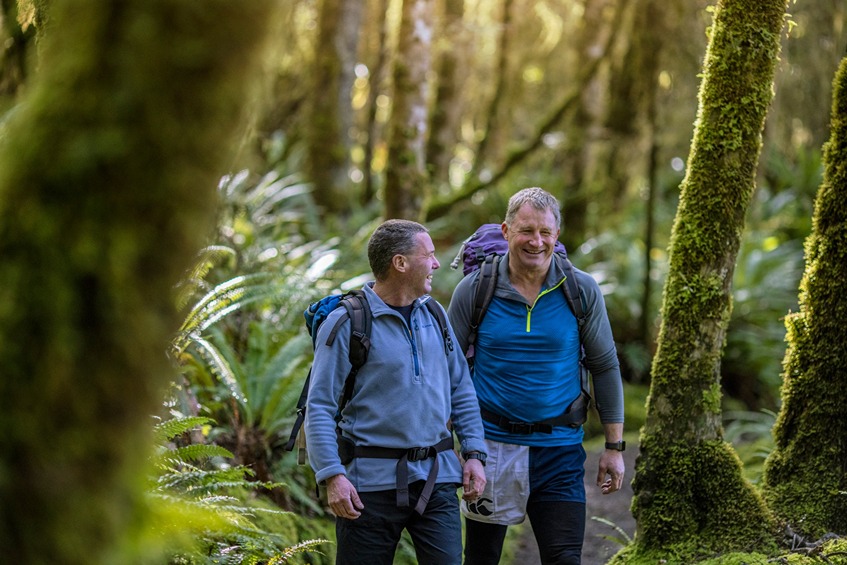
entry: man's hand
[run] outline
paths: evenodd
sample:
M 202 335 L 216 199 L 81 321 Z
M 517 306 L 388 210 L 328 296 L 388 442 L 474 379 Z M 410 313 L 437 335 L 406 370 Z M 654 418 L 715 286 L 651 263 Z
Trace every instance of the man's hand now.
M 486 484 L 486 480 L 484 468 L 481 462 L 476 459 L 469 459 L 464 462 L 463 467 L 463 493 L 462 498 L 467 501 L 476 500 L 482 493 Z
M 364 506 L 360 499 L 356 490 L 344 474 L 338 474 L 327 479 L 327 493 L 328 503 L 332 512 L 338 517 L 353 520 L 359 517 Z
M 601 489 L 602 494 L 606 495 L 617 491 L 622 488 L 625 468 L 622 452 L 613 450 L 605 449 L 599 460 L 599 468 L 596 483 Z

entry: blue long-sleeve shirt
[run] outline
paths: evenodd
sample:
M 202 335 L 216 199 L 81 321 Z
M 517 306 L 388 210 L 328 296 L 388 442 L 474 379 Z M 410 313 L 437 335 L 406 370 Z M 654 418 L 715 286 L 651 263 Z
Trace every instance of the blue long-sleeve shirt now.
M 415 300 L 409 326 L 401 315 L 386 305 L 372 289 L 370 283 L 363 288 L 373 317 L 369 357 L 358 373 L 352 397 L 343 411 L 339 426 L 344 434 L 358 445 L 394 448 L 408 448 L 434 445 L 451 434 L 446 423 L 452 418 L 453 427 L 461 443 L 461 451 L 486 451 L 478 403 L 463 354 L 458 348 L 447 353 L 439 325 L 423 303 L 433 298 L 427 295 Z M 349 320 L 342 323 L 332 345 L 326 346 L 327 336 L 345 310 L 341 307 L 331 313 L 319 328 L 307 404 L 305 426 L 310 463 L 319 482 L 343 472 L 358 491 L 363 492 L 396 489 L 396 461 L 390 459 L 356 458 L 345 467 L 338 458 L 335 417 L 339 399 L 350 367 L 348 352 L 351 327 Z M 437 482 L 461 484 L 461 465 L 454 451 L 438 453 L 439 467 Z M 409 481 L 425 480 L 435 459 L 409 462 Z
M 530 304 L 509 282 L 508 253 L 500 262 L 494 296 L 478 331 L 475 352 L 473 379 L 481 407 L 515 421 L 538 422 L 561 415 L 580 392 L 579 354 L 580 332 L 574 315 L 569 308 L 562 287 L 566 275 L 553 259 L 540 295 Z M 596 404 L 602 423 L 623 423 L 623 395 L 619 364 L 603 297 L 595 280 L 585 272 L 574 269 L 584 300 L 586 320 L 581 332 L 585 355 L 585 363 L 592 376 Z M 462 351 L 466 350 L 473 309 L 473 296 L 478 283 L 479 270 L 460 281 L 453 294 L 448 313 Z M 500 442 L 539 446 L 548 445 L 571 445 L 582 442 L 583 428 L 556 427 L 552 434 L 537 433 L 528 435 L 511 434 L 496 425 L 485 421 L 486 437 Z

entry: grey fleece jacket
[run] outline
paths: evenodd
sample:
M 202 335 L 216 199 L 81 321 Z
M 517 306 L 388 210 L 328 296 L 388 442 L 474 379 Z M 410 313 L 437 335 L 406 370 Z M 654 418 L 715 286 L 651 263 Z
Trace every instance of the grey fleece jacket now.
M 352 398 L 343 411 L 340 425 L 343 434 L 358 445 L 400 448 L 432 446 L 451 434 L 446 425 L 450 418 L 461 445 L 461 451 L 486 451 L 479 408 L 464 356 L 458 348 L 446 353 L 438 323 L 423 304 L 432 297 L 426 295 L 414 301 L 410 328 L 402 316 L 383 302 L 371 288 L 373 283 L 369 283 L 363 288 L 373 315 L 370 356 L 358 373 Z M 345 467 L 340 461 L 337 448 L 335 414 L 346 377 L 350 369 L 348 354 L 351 325 L 349 320 L 341 324 L 332 346 L 326 346 L 327 336 L 345 310 L 339 307 L 329 315 L 318 331 L 307 404 L 305 426 L 310 463 L 319 483 L 339 473 L 345 473 L 356 489 L 363 492 L 396 489 L 396 461 L 390 459 L 356 458 Z M 462 484 L 461 463 L 453 450 L 438 453 L 439 468 L 437 482 Z M 430 459 L 409 463 L 409 482 L 426 479 L 434 460 Z

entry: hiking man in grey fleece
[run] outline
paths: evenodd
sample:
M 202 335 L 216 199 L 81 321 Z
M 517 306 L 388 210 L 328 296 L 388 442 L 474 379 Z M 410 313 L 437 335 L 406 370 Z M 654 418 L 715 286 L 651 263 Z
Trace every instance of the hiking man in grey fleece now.
M 484 466 L 486 450 L 479 408 L 464 356 L 446 344 L 437 321 L 425 306 L 431 292 L 432 274 L 439 266 L 427 228 L 412 221 L 390 220 L 377 227 L 368 244 L 368 259 L 376 280 L 363 286 L 373 319 L 369 357 L 356 376 L 352 398 L 343 410 L 338 425 L 335 420 L 339 397 L 351 366 L 348 355 L 351 322 L 343 322 L 331 346 L 326 345 L 327 337 L 346 310 L 337 307 L 319 328 L 307 405 L 305 425 L 311 465 L 319 483 L 326 483 L 329 507 L 336 516 L 337 564 L 391 564 L 403 529 L 408 529 L 420 564 L 460 564 L 462 547 L 460 515 L 456 490 L 461 484 L 465 500 L 476 500 L 486 484 Z M 464 465 L 453 449 L 453 439 L 448 420 L 457 434 Z

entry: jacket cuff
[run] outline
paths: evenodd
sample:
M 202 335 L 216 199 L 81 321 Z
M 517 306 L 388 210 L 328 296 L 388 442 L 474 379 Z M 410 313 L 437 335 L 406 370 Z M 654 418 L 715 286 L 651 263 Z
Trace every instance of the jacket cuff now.
M 484 439 L 469 439 L 461 441 L 461 453 L 465 453 L 474 451 L 482 453 L 488 455 L 487 445 Z
M 346 474 L 346 470 L 344 466 L 340 464 L 337 464 L 326 467 L 315 473 L 315 478 L 317 483 L 319 484 L 323 483 L 326 479 L 339 474 Z

